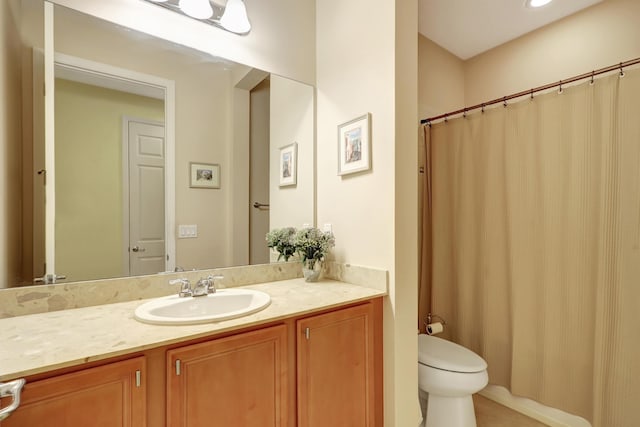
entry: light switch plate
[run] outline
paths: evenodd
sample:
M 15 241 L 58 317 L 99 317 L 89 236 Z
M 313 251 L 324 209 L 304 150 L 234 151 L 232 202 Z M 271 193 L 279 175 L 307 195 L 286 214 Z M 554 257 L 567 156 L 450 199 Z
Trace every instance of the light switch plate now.
M 196 238 L 197 236 L 197 225 L 179 225 L 178 228 L 178 238 Z

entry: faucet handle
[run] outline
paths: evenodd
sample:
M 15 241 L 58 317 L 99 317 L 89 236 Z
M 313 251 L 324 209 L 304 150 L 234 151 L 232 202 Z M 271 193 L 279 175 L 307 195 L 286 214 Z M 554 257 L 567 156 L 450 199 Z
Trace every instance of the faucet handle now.
M 181 289 L 178 294 L 181 297 L 192 296 L 192 294 L 191 285 L 189 280 L 185 278 L 177 278 L 179 279 L 174 279 L 169 281 L 169 285 L 181 284 Z
M 225 277 L 222 275 L 209 275 L 206 280 L 208 281 L 207 292 L 208 293 L 215 293 L 217 289 L 215 284 L 215 280 L 223 279 Z

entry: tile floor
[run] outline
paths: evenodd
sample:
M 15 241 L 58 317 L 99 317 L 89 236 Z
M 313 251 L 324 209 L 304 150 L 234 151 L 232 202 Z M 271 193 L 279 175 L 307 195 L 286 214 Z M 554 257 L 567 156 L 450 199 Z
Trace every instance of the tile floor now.
M 476 417 L 477 427 L 548 427 L 547 425 L 521 414 L 482 396 L 477 394 L 473 395 Z

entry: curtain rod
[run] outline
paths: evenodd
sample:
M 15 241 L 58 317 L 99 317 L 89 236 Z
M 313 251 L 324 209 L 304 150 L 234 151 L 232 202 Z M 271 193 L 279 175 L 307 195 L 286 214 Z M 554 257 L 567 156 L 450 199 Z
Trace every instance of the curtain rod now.
M 558 87 L 562 90 L 562 85 L 572 83 L 581 80 L 589 78 L 593 79 L 595 76 L 620 69 L 620 74 L 624 75 L 623 69 L 640 63 L 640 57 L 631 60 L 607 67 L 596 70 L 553 83 L 548 84 L 500 98 L 479 104 L 436 116 L 421 120 L 420 124 L 430 124 L 438 120 L 443 119 L 460 114 L 466 115 L 467 112 L 478 109 L 484 110 L 485 107 L 500 103 L 506 104 L 507 101 L 527 95 L 531 96 L 535 93 Z

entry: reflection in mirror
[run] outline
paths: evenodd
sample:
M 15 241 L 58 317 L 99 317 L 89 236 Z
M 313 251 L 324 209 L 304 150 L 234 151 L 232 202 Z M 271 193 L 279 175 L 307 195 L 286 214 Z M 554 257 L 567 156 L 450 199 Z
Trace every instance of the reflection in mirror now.
M 168 149 L 165 138 L 165 94 L 162 89 L 157 96 L 146 85 L 122 86 L 119 80 L 94 74 L 86 68 L 66 68 L 57 63 L 55 85 L 55 233 L 53 237 L 55 248 L 55 273 L 65 275 L 72 280 L 85 280 L 94 278 L 149 274 L 168 269 L 165 247 L 173 247 L 165 241 L 166 227 L 165 202 L 174 200 L 165 190 L 165 177 L 171 175 L 164 166 L 173 162 L 173 149 Z
M 55 87 L 55 245 L 56 273 L 67 276 L 67 282 L 152 273 L 180 268 L 188 270 L 269 262 L 269 255 L 264 236 L 269 228 L 287 225 L 301 226 L 314 223 L 313 164 L 314 128 L 314 91 L 312 87 L 124 28 L 57 5 L 54 11 L 54 47 L 57 61 Z M 23 144 L 33 150 L 32 163 L 23 165 L 32 185 L 25 180 L 23 236 L 22 277 L 12 285 L 27 284 L 45 272 L 44 185 L 47 173 L 36 175 L 44 168 L 43 101 L 38 91 L 26 95 L 25 105 L 35 104 L 33 109 L 24 113 L 23 126 L 32 128 L 33 138 L 23 137 Z M 42 43 L 32 42 L 42 30 L 42 1 L 23 0 L 22 39 L 34 62 L 23 67 L 22 75 L 37 87 L 42 76 Z M 298 146 L 297 186 L 280 187 L 278 181 L 278 148 L 296 142 Z M 191 188 L 189 163 L 220 164 L 220 188 Z M 173 84 L 175 96 L 172 100 L 159 80 Z M 253 207 L 254 202 L 270 205 L 269 209 Z M 156 77 L 155 83 L 145 82 L 144 76 Z

